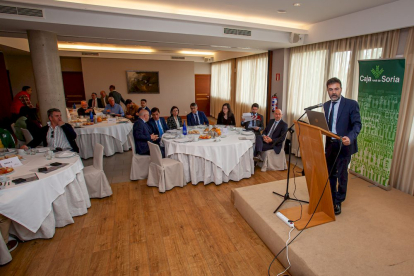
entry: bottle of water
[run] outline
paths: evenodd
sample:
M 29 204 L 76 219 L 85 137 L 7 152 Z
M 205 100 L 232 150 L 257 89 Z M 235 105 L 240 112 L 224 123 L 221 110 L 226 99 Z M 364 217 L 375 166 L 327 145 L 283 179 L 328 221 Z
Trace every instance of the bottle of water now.
M 76 104 L 74 102 L 73 106 L 73 110 L 76 110 Z
M 183 132 L 182 130 L 183 134 L 183 135 L 187 135 L 187 129 L 186 122 L 184 119 L 183 128 Z
M 94 118 L 93 111 L 90 111 L 90 122 L 93 123 L 94 123 Z

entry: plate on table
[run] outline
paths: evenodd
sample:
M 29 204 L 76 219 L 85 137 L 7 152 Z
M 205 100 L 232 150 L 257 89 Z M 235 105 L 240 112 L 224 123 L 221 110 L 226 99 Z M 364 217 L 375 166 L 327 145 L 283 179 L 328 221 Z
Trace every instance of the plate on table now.
M 174 135 L 166 134 L 165 133 L 162 137 L 166 139 L 172 139 L 177 137 Z
M 253 135 L 254 133 L 250 131 L 242 131 L 241 134 L 243 135 L 250 136 L 248 135 Z
M 36 152 L 38 153 L 42 153 L 46 152 L 50 150 L 49 147 L 39 147 L 41 148 L 36 148 Z
M 13 173 L 14 171 L 14 169 L 12 168 L 7 167 L 3 168 L 0 168 L 0 175 L 8 175 Z
M 212 136 L 208 135 L 200 135 L 199 138 L 201 140 L 207 140 L 212 138 Z
M 76 152 L 64 151 L 60 152 L 59 152 L 55 154 L 55 157 L 58 158 L 70 158 L 75 156 L 76 154 Z
M 17 149 L 11 148 L 9 148 L 8 151 L 8 153 L 16 153 L 17 151 Z

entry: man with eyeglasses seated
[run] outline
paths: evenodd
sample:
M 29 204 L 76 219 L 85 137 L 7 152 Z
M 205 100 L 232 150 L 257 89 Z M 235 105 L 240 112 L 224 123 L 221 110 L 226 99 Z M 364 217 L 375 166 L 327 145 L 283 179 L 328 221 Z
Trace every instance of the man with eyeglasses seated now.
M 78 116 L 88 116 L 88 117 L 90 116 L 90 112 L 92 112 L 94 116 L 95 114 L 94 109 L 90 107 L 88 107 L 88 105 L 86 101 L 81 101 L 81 108 L 80 108 L 77 110 Z
M 79 149 L 76 143 L 76 137 L 77 135 L 71 125 L 62 121 L 61 112 L 59 109 L 53 108 L 47 111 L 49 121 L 46 126 L 42 127 L 39 135 L 26 145 L 24 145 L 20 148 L 24 149 L 28 149 L 28 147 L 35 148 L 43 142 L 43 146 L 52 148 L 57 149 L 66 150 L 70 150 L 75 152 L 79 152 Z
M 104 111 L 102 112 L 105 114 L 109 114 L 114 116 L 123 117 L 124 117 L 124 111 L 120 105 L 116 103 L 115 104 L 115 100 L 113 97 L 109 97 L 108 100 L 109 102 L 106 106 Z

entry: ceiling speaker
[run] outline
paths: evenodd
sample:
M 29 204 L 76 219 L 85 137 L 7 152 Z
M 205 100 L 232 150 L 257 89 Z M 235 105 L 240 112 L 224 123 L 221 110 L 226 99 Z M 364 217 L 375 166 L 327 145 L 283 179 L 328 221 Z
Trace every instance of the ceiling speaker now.
M 304 36 L 305 35 L 301 34 L 294 33 L 293 32 L 291 33 L 290 34 L 289 42 L 293 44 L 303 44 L 304 42 Z

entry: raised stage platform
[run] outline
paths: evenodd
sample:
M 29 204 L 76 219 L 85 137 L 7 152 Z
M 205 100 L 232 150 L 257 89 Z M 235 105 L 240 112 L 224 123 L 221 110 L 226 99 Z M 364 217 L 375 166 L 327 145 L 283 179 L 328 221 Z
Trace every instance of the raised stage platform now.
M 414 197 L 396 190 L 386 191 L 374 186 L 367 182 L 349 174 L 349 180 L 347 198 L 342 207 L 342 213 L 336 217 L 336 221 L 307 229 L 289 247 L 289 255 L 292 266 L 289 272 L 295 276 L 303 275 L 308 276 L 316 275 L 320 276 L 351 275 L 377 276 L 382 275 L 414 275 Z M 244 218 L 275 255 L 284 247 L 290 228 L 279 219 L 273 212 L 282 199 L 271 192 L 275 191 L 284 195 L 286 180 L 234 189 L 231 194 L 235 206 Z M 308 200 L 305 177 L 296 177 L 297 190 L 296 195 L 299 199 Z M 277 258 L 287 268 L 285 251 Z M 290 201 L 284 205 L 282 209 L 300 205 Z M 293 191 L 294 186 L 292 178 L 289 190 Z M 293 238 L 299 231 L 295 229 L 292 233 Z

